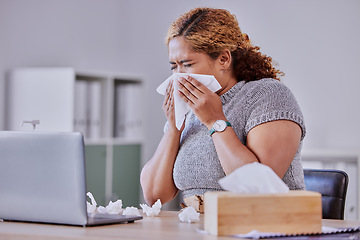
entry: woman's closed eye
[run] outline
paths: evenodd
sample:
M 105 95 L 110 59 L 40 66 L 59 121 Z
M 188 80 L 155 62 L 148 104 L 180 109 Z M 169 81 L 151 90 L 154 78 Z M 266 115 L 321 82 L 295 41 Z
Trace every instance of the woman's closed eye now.
M 188 68 L 192 67 L 193 64 L 183 64 L 183 67 Z M 175 70 L 177 67 L 177 65 L 172 65 L 171 68 L 171 70 Z

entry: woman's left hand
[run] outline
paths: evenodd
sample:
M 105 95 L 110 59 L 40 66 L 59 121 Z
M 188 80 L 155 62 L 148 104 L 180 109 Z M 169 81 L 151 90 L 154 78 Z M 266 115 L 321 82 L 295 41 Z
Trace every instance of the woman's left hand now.
M 203 124 L 209 129 L 212 127 L 215 121 L 221 119 L 225 120 L 226 119 L 222 109 L 222 103 L 220 98 L 217 94 L 212 92 L 205 86 L 195 79 L 189 76 L 181 77 L 178 82 L 178 93 L 181 99 L 191 108 L 194 113 Z

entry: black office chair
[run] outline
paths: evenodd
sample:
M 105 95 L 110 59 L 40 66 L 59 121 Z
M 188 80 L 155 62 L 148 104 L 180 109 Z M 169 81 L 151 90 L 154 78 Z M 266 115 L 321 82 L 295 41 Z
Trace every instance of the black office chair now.
M 348 184 L 348 175 L 344 171 L 338 170 L 311 169 L 310 169 L 304 169 L 304 177 L 306 188 L 306 190 L 318 192 L 322 194 L 322 215 L 323 219 L 339 219 L 343 220 L 344 216 L 345 202 Z

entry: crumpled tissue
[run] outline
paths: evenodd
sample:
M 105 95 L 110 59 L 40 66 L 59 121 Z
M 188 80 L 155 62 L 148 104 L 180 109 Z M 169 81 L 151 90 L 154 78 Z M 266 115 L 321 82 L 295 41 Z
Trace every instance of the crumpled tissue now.
M 183 101 L 177 93 L 178 89 L 178 88 L 177 84 L 175 84 L 179 79 L 179 77 L 190 76 L 194 78 L 203 84 L 210 90 L 213 92 L 215 92 L 221 89 L 221 85 L 218 82 L 214 76 L 210 75 L 195 74 L 181 73 L 174 73 L 168 78 L 157 88 L 157 92 L 165 96 L 166 90 L 171 80 L 175 81 L 174 82 L 174 105 L 175 115 L 176 127 L 180 130 L 185 119 L 185 115 L 190 111 L 190 107 Z
M 116 214 L 120 214 L 122 211 L 122 200 L 119 199 L 115 202 L 110 201 L 108 205 L 106 207 L 102 206 L 97 207 L 97 203 L 92 193 L 88 191 L 86 195 L 90 198 L 91 203 L 89 202 L 87 202 L 87 212 L 90 214 L 94 214 L 97 212 L 101 213 Z
M 115 202 L 110 201 L 109 203 L 106 207 L 100 206 L 98 207 L 97 211 L 101 213 L 116 214 L 120 214 L 122 211 L 122 200 L 119 199 Z
M 257 162 L 253 162 L 245 165 L 237 169 L 230 174 L 223 178 L 219 180 L 219 183 L 223 189 L 231 192 L 238 193 L 284 193 L 289 192 L 289 188 L 275 172 L 269 167 L 263 164 Z
M 155 217 L 159 215 L 162 205 L 160 199 L 158 199 L 151 207 L 146 204 L 140 204 L 141 208 L 142 208 L 144 213 L 149 217 Z
M 140 212 L 139 212 L 138 208 L 131 206 L 133 207 L 125 207 L 127 208 L 123 211 L 123 215 L 130 215 L 141 216 Z
M 89 202 L 87 202 L 87 212 L 90 214 L 92 214 L 96 212 L 97 208 L 97 206 L 96 208 L 97 204 L 94 197 L 93 196 L 91 192 L 87 192 L 87 194 L 86 194 L 90 199 L 91 203 Z
M 198 222 L 200 221 L 200 213 L 197 212 L 194 207 L 190 206 L 181 210 L 178 216 L 181 222 L 185 222 L 189 223 Z

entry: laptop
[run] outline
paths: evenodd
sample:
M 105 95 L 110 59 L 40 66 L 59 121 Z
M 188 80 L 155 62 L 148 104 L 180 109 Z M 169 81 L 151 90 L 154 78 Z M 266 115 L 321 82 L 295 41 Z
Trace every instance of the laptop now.
M 142 216 L 131 216 L 118 214 L 114 215 L 108 214 L 98 214 L 88 215 L 87 208 L 84 144 L 83 135 L 78 132 L 32 132 L 0 131 L 0 219 L 8 221 L 18 221 L 85 226 L 93 226 L 120 223 L 131 223 L 142 218 Z

